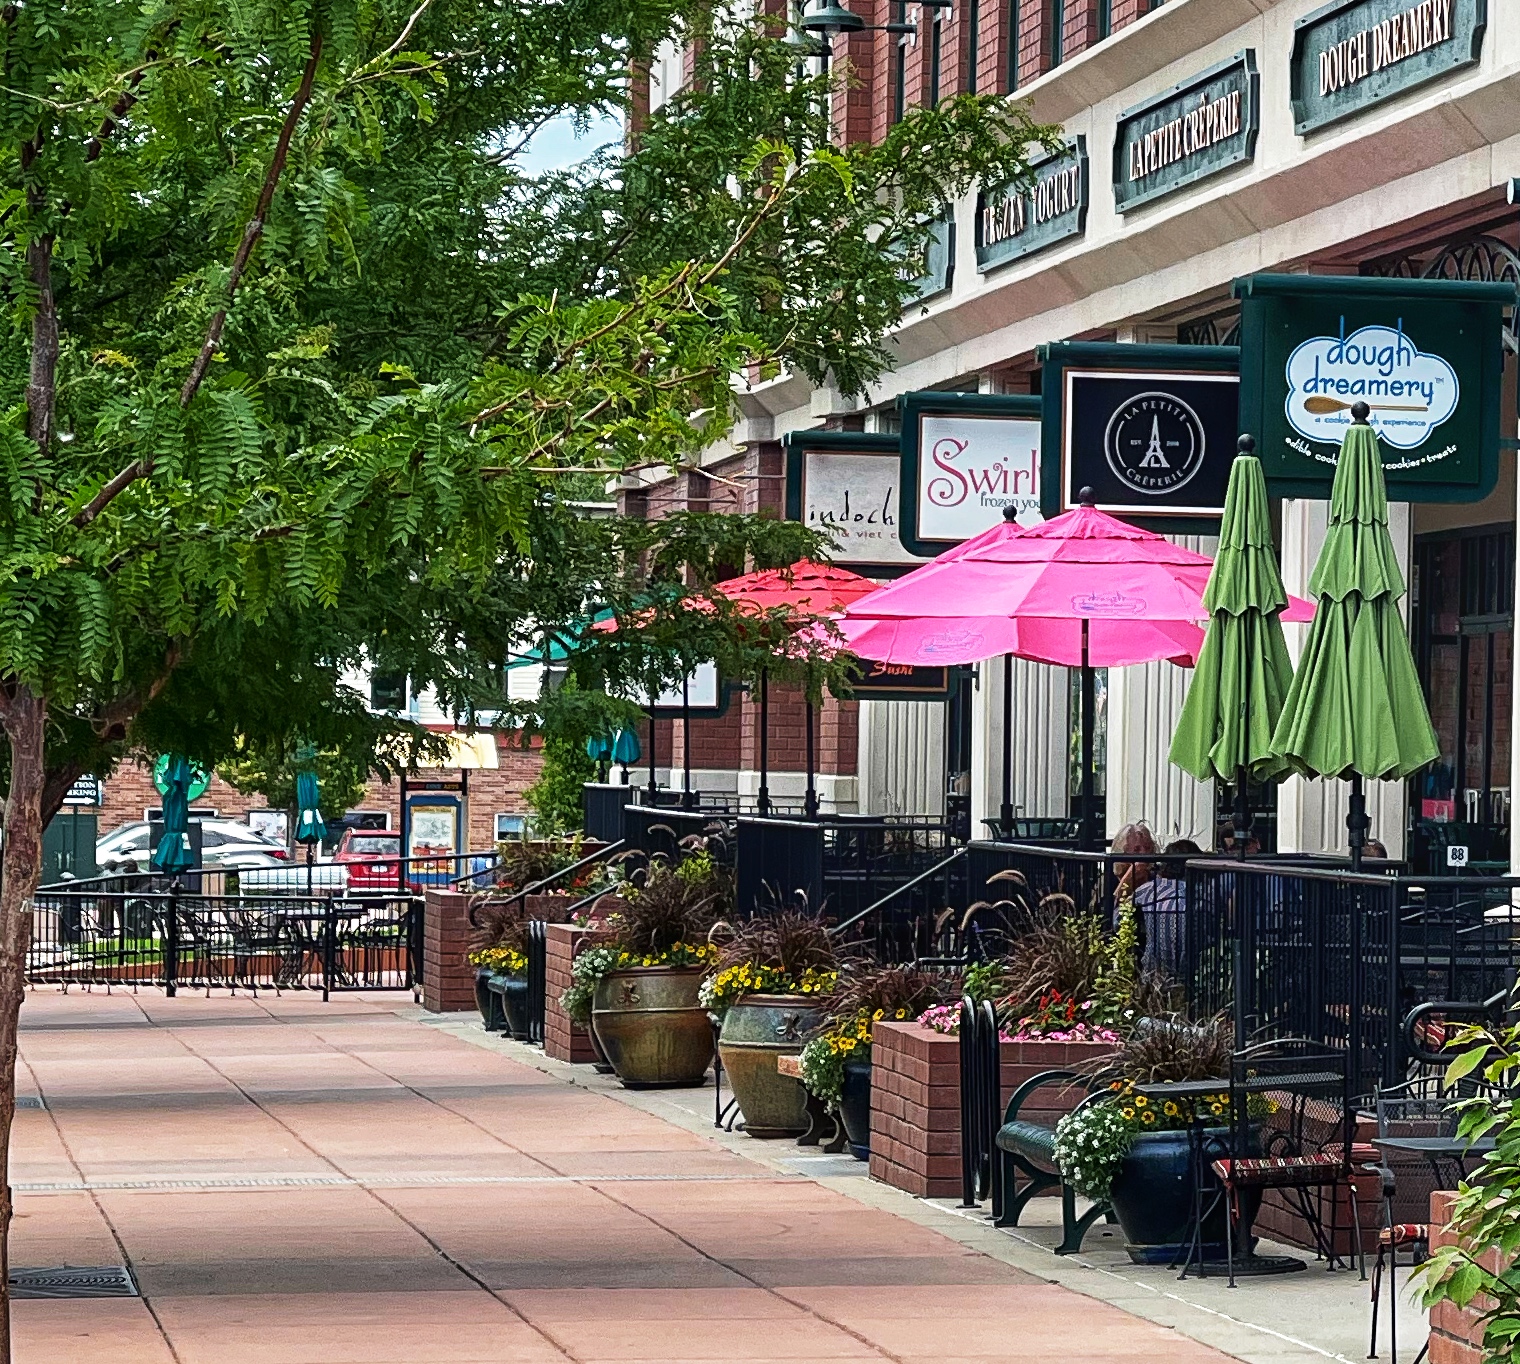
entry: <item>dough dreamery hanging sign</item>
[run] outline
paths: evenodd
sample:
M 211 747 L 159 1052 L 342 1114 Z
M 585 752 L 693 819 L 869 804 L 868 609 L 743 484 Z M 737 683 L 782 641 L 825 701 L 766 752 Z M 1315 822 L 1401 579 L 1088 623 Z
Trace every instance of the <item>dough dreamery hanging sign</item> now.
M 1260 118 L 1259 81 L 1253 51 L 1248 49 L 1123 113 L 1118 120 L 1114 150 L 1113 177 L 1116 209 L 1123 213 L 1210 176 L 1253 159 Z
M 1264 274 L 1235 281 L 1234 292 L 1242 300 L 1240 429 L 1254 433 L 1271 492 L 1277 496 L 1326 497 L 1340 446 L 1357 402 L 1366 402 L 1380 441 L 1389 498 L 1417 502 L 1480 500 L 1492 489 L 1497 475 L 1503 355 L 1503 313 L 1516 305 L 1516 287 L 1505 283 Z
M 1291 93 L 1296 133 L 1304 134 L 1479 61 L 1488 14 L 1485 0 L 1338 0 L 1296 23 L 1291 68 Z

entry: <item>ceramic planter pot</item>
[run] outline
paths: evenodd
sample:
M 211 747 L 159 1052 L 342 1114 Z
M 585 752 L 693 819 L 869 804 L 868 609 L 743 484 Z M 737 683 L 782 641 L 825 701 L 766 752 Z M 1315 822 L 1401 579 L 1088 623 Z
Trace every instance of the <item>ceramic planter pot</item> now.
M 871 1062 L 849 1061 L 844 1064 L 839 1113 L 852 1154 L 856 1160 L 867 1161 L 870 1154 Z
M 593 998 L 592 1025 L 605 1056 L 624 1085 L 631 1088 L 696 1086 L 703 1084 L 713 1056 L 713 1032 L 706 1010 L 699 1004 L 698 991 L 704 973 L 701 968 L 643 967 L 610 972 L 599 981 Z
M 795 1078 L 777 1073 L 777 1057 L 799 1055 L 810 1034 L 823 1023 L 824 1016 L 815 999 L 805 996 L 753 994 L 740 998 L 725 1014 L 717 1049 L 745 1122 L 745 1132 L 760 1139 L 799 1135 L 807 1130 L 806 1091 Z
M 489 968 L 481 967 L 476 969 L 474 988 L 477 1006 L 482 1016 L 484 1028 L 487 1032 L 505 1032 L 509 1025 L 504 1013 L 502 997 L 489 988 L 490 982 L 496 978 L 496 973 Z
M 521 977 L 500 977 L 496 988 L 500 993 L 506 1026 L 514 1039 L 526 1041 L 529 1037 L 528 981 Z
M 1125 1237 L 1127 1253 L 1135 1263 L 1169 1263 L 1179 1258 L 1190 1235 L 1194 1174 L 1187 1130 L 1137 1135 L 1112 1185 L 1111 1203 Z M 1224 1259 L 1226 1247 L 1225 1201 L 1220 1198 L 1206 1216 L 1202 1233 L 1204 1259 Z M 1250 1245 L 1249 1229 L 1261 1202 L 1260 1189 L 1241 1189 L 1240 1248 Z M 1208 1135 L 1219 1138 L 1229 1136 L 1225 1129 L 1213 1130 Z M 1211 1190 L 1219 1187 L 1212 1173 L 1208 1174 Z M 1213 1193 L 1204 1194 L 1206 1208 Z

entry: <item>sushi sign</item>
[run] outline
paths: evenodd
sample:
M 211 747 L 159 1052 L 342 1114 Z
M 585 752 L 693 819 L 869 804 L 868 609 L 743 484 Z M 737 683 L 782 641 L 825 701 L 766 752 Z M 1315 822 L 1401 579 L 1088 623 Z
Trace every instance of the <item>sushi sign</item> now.
M 1414 502 L 1480 500 L 1494 487 L 1498 463 L 1503 313 L 1517 305 L 1514 285 L 1459 281 L 1259 275 L 1236 281 L 1235 292 L 1242 302 L 1240 428 L 1257 436 L 1259 453 L 1274 496 L 1324 497 L 1355 405 L 1364 401 L 1380 441 L 1390 498 Z

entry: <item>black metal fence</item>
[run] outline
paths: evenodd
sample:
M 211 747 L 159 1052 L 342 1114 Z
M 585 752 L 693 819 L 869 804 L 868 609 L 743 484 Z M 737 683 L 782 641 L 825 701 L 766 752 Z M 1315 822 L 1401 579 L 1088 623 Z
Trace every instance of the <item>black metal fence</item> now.
M 528 1042 L 541 1046 L 544 1042 L 547 992 L 546 966 L 547 962 L 546 921 L 534 920 L 528 923 L 526 956 L 528 960 L 527 978 Z
M 107 889 L 93 882 L 80 888 L 43 888 L 35 895 L 26 980 L 35 984 L 163 987 L 171 997 L 179 987 L 281 990 L 321 990 L 324 999 L 337 992 L 417 989 L 421 982 L 423 901 L 413 896 L 393 895 L 346 900 L 331 896 L 216 896 L 140 885 Z
M 741 916 L 800 904 L 818 913 L 825 902 L 824 865 L 824 828 L 819 823 L 776 819 L 740 818 L 736 826 L 736 905 Z

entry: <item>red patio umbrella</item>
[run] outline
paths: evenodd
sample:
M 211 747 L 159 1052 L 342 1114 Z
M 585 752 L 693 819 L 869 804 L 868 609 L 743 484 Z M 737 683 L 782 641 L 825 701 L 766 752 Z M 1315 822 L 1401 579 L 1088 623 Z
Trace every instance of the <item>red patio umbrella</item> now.
M 760 570 L 715 584 L 710 591 L 740 605 L 752 607 L 759 614 L 785 608 L 799 626 L 839 613 L 879 590 L 879 584 L 847 570 L 803 559 L 786 568 Z M 756 804 L 761 815 L 769 814 L 768 767 L 768 670 L 762 668 L 760 682 L 759 786 Z M 818 813 L 814 776 L 814 713 L 810 698 L 806 704 L 806 768 L 805 815 L 811 819 Z

